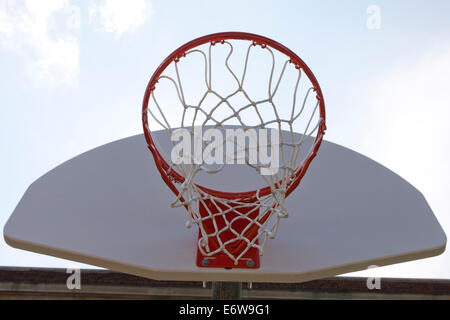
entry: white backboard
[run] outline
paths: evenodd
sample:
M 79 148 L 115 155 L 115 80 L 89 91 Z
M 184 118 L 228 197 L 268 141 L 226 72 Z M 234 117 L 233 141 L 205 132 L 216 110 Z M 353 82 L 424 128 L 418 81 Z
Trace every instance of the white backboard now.
M 197 235 L 197 228 L 185 229 L 187 214 L 184 208 L 169 208 L 174 196 L 161 179 L 142 134 L 110 143 L 82 154 L 62 164 L 35 181 L 27 190 L 5 226 L 4 235 L 6 242 L 13 247 L 76 261 L 158 280 L 245 281 L 266 282 L 301 282 L 365 269 L 372 265 L 381 266 L 434 256 L 445 251 L 446 236 L 422 194 L 406 181 L 388 169 L 368 158 L 344 147 L 325 141 L 298 188 L 289 197 L 285 203 L 291 215 L 280 222 L 279 232 L 276 238 L 268 241 L 258 270 L 241 269 L 199 268 L 195 264 Z M 207 186 L 218 188 L 227 182 L 211 178 Z M 232 183 L 240 180 L 239 170 L 226 174 Z M 254 181 L 241 181 L 243 188 L 254 185 Z

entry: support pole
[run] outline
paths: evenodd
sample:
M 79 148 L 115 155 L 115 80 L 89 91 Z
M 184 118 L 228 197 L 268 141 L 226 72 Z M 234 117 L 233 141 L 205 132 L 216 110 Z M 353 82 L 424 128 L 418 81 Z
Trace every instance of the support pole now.
M 241 300 L 242 284 L 241 282 L 212 282 L 212 299 L 217 300 Z

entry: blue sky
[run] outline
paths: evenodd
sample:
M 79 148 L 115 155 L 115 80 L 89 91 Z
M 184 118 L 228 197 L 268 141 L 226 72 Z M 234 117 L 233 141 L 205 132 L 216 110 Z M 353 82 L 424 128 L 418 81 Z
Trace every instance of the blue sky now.
M 450 1 L 168 1 L 120 0 L 72 1 L 66 0 L 44 1 L 16 1 L 0 0 L 0 151 L 0 195 L 0 226 L 4 224 L 30 183 L 62 162 L 94 147 L 141 132 L 140 105 L 147 81 L 156 67 L 174 48 L 198 36 L 221 31 L 245 31 L 264 35 L 287 45 L 306 62 L 319 80 L 326 100 L 328 129 L 326 139 L 348 147 L 370 157 L 396 172 L 415 186 L 424 194 L 446 232 L 450 229 L 450 165 L 450 138 L 447 121 L 449 117 L 450 39 Z M 366 271 L 358 275 L 438 278 L 450 278 L 450 252 L 439 257 Z M 72 262 L 12 249 L 0 239 L 0 265 L 61 267 L 78 266 Z M 379 11 L 379 28 L 372 29 L 366 24 L 373 14 L 366 11 L 373 4 Z

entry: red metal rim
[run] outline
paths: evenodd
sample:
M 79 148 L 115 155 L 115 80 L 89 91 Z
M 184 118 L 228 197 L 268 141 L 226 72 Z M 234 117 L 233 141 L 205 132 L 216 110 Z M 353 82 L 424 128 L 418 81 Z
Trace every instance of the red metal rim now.
M 286 193 L 286 197 L 297 187 L 308 168 L 310 163 L 315 156 L 320 146 L 326 128 L 325 121 L 325 104 L 322 92 L 318 82 L 314 75 L 307 65 L 293 51 L 281 44 L 268 38 L 255 34 L 240 32 L 222 32 L 203 36 L 193 40 L 183 45 L 171 53 L 160 65 L 155 71 L 149 81 L 144 96 L 142 106 L 142 118 L 144 134 L 149 149 L 154 157 L 155 163 L 164 181 L 177 196 L 179 192 L 175 185 L 176 182 L 184 183 L 184 177 L 173 169 L 168 172 L 170 167 L 164 158 L 157 149 L 148 128 L 148 116 L 147 112 L 150 95 L 155 88 L 157 81 L 165 69 L 173 62 L 183 56 L 185 52 L 196 47 L 207 43 L 218 42 L 225 40 L 245 40 L 252 41 L 256 44 L 261 45 L 268 46 L 281 52 L 290 58 L 290 61 L 303 70 L 311 82 L 316 93 L 319 104 L 321 122 L 316 136 L 313 149 L 303 163 L 292 183 L 288 187 Z M 243 192 L 227 192 L 210 189 L 203 186 L 197 186 L 205 192 L 218 197 L 226 199 L 253 199 L 257 193 L 259 197 L 269 194 L 271 191 L 269 185 L 258 190 Z

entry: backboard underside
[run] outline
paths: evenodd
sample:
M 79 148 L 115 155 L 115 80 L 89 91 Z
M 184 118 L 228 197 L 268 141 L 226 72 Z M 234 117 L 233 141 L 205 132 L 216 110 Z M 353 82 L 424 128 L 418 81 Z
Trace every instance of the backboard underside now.
M 169 208 L 174 196 L 161 179 L 142 134 L 110 143 L 82 154 L 62 164 L 35 181 L 27 190 L 4 228 L 4 236 L 7 243 L 13 247 L 159 280 L 286 282 L 301 282 L 365 269 L 372 265 L 381 266 L 434 256 L 445 251 L 446 236 L 422 194 L 396 174 L 365 156 L 335 144 L 325 141 L 298 188 L 285 200 L 290 216 L 281 221 L 277 238 L 268 241 L 261 259 L 261 266 L 258 270 L 196 267 L 197 228 L 186 229 L 187 212 L 182 208 Z M 236 181 L 240 176 L 238 171 L 229 173 L 229 179 Z M 212 182 L 219 189 L 222 182 Z M 243 181 L 243 187 L 252 182 Z

